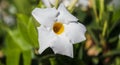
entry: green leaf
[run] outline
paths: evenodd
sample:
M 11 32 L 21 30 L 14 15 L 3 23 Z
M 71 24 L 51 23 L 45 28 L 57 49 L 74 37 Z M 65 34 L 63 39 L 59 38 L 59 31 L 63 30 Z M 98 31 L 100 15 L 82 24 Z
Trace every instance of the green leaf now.
M 76 8 L 75 10 L 76 11 L 72 13 L 79 19 L 79 21 L 83 22 L 84 21 L 86 17 L 86 13 L 80 10 L 80 8 Z
M 78 54 L 79 59 L 83 59 L 84 52 L 83 54 L 83 52 L 84 46 L 82 42 L 80 49 L 79 50 L 79 56 Z
M 50 64 L 53 65 L 57 65 L 56 59 L 54 58 L 49 58 Z
M 120 20 L 119 20 L 111 26 L 110 30 L 108 31 L 109 33 L 108 33 L 107 42 L 112 44 L 111 46 L 113 47 L 116 48 L 118 42 L 118 39 L 119 39 L 118 36 L 120 32 L 119 28 L 120 29 Z M 115 45 L 114 43 L 116 43 Z M 112 43 L 113 43 L 113 44 Z
M 31 9 L 32 5 L 29 3 L 32 1 L 28 0 L 13 0 L 14 3 L 19 13 L 23 13 L 27 15 L 30 15 L 32 8 Z
M 35 27 L 33 18 L 30 18 L 28 25 L 28 35 L 32 42 L 33 46 L 38 48 L 39 44 L 38 46 L 38 36 L 37 29 Z
M 93 58 L 92 59 L 93 63 L 96 65 L 99 63 L 99 58 L 97 57 Z
M 29 23 L 29 17 L 23 14 L 18 14 L 18 24 L 17 22 L 18 26 L 18 30 L 21 34 L 21 35 L 23 38 L 24 39 L 28 42 L 26 44 L 32 45 L 33 47 L 33 43 L 30 36 L 29 35 L 30 32 L 31 33 L 31 31 L 29 32 L 28 29 L 30 28 L 28 28 L 30 24 Z M 34 27 L 34 26 L 33 25 L 33 27 Z M 33 29 L 33 31 L 34 31 L 34 30 Z M 37 34 L 37 33 L 36 32 L 36 34 Z M 34 35 L 34 34 L 33 33 L 33 35 Z
M 22 37 L 21 33 L 17 30 L 12 30 L 14 31 L 9 30 L 8 32 L 8 36 L 6 38 L 6 44 L 7 48 L 12 49 L 16 49 L 17 48 L 18 49 L 27 50 L 32 48 L 30 44 Z
M 116 9 L 113 13 L 113 16 L 112 21 L 115 22 L 120 19 L 120 9 L 117 10 Z
M 120 5 L 120 3 L 119 5 L 120 0 L 113 0 L 113 2 L 112 2 L 114 6 L 113 16 L 112 21 L 115 22 L 120 19 L 120 7 L 119 9 Z
M 27 25 L 29 21 L 29 16 L 28 16 L 24 14 L 17 14 L 17 18 L 18 24 L 20 22 L 24 24 L 25 25 Z
M 31 59 L 32 54 L 31 56 L 31 50 L 32 46 L 28 44 L 28 42 L 24 39 L 19 31 L 15 29 L 16 30 L 8 30 L 8 34 L 5 41 L 6 45 L 6 49 L 7 61 L 7 65 L 19 65 L 19 60 L 20 54 L 23 52 L 21 51 L 25 51 L 23 53 L 24 65 L 30 65 Z
M 103 57 L 107 57 L 111 56 L 120 55 L 120 54 L 119 50 L 112 50 L 110 51 L 109 51 L 103 55 Z
M 25 50 L 27 51 L 23 51 L 23 61 L 24 65 L 31 65 L 32 55 L 32 54 L 31 50 Z
M 6 45 L 6 49 L 4 50 L 6 50 L 7 60 L 7 65 L 19 65 L 19 58 L 22 51 L 25 51 L 23 53 L 24 65 L 30 64 L 28 65 L 30 65 L 31 57 L 31 51 L 30 51 L 32 47 L 32 46 L 28 44 L 28 42 L 24 39 L 19 31 L 15 29 L 16 30 L 8 30 L 8 34 L 5 41 Z
M 92 38 L 96 44 L 100 44 L 99 40 L 100 30 L 99 29 L 95 29 L 95 26 L 94 28 L 90 27 L 87 29 Z
M 21 49 L 19 45 L 18 45 L 16 40 L 14 36 L 16 36 L 18 34 L 15 32 L 9 31 L 7 36 L 6 37 L 5 41 L 6 45 L 6 48 L 9 49 L 17 49 L 15 48 L 20 49 Z M 14 35 L 13 36 L 13 34 L 14 34 Z M 17 36 L 17 37 L 18 37 L 19 36 Z
M 29 43 L 30 38 L 29 40 L 27 29 L 29 28 L 27 28 L 28 24 L 28 20 L 29 21 L 27 16 L 20 14 L 18 16 L 17 23 L 18 29 L 20 33 L 21 33 L 25 40 L 26 39 Z
M 30 18 L 27 16 L 23 14 L 19 14 L 18 17 L 18 29 L 22 35 L 25 40 L 34 47 L 38 47 L 39 46 L 38 43 L 38 37 L 36 28 L 34 22 L 35 22 L 30 16 Z
M 8 51 L 7 49 L 6 58 L 7 56 L 6 65 L 19 65 L 20 54 L 20 50 L 16 49 L 11 50 L 10 48 Z
M 120 57 L 118 57 L 115 59 L 115 63 L 116 65 L 120 65 Z
M 119 37 L 119 42 L 117 46 L 117 49 L 120 50 L 120 39 Z

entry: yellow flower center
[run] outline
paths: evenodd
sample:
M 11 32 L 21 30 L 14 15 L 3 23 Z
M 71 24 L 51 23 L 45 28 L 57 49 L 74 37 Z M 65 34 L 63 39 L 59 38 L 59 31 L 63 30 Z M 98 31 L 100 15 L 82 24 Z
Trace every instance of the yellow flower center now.
M 59 35 L 59 34 L 63 33 L 64 29 L 64 25 L 62 23 L 58 22 L 54 23 L 53 27 L 53 31 L 57 34 Z

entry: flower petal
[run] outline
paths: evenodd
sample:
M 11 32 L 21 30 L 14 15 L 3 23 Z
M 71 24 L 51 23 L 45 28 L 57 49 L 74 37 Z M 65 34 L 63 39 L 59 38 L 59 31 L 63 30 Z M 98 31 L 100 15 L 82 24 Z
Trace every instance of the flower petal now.
M 42 1 L 46 7 L 50 8 L 51 6 L 50 2 L 48 1 L 50 0 L 42 0 Z
M 44 9 L 36 8 L 32 11 L 32 14 L 37 21 L 41 24 L 47 26 L 52 26 L 53 24 L 56 20 L 56 16 L 58 15 L 58 11 L 54 8 L 48 8 Z
M 62 4 L 60 4 L 60 7 L 59 5 L 58 10 L 60 14 L 58 17 L 58 21 L 63 23 L 76 22 L 77 22 L 78 19 L 68 12 L 64 5 Z
M 53 50 L 55 54 L 60 54 L 68 56 L 73 58 L 73 46 L 72 45 L 67 38 L 63 37 L 62 38 L 58 37 L 57 37 L 55 41 L 53 43 L 51 47 Z
M 52 43 L 55 36 L 54 34 L 53 34 L 49 31 L 43 26 L 39 26 L 41 27 L 38 27 L 38 36 L 39 44 L 40 48 L 38 52 L 41 54 L 46 48 L 50 47 L 51 43 L 51 41 Z
M 85 36 L 86 29 L 85 26 L 80 23 L 71 23 L 67 25 L 65 25 L 65 33 L 68 38 L 69 38 L 72 43 L 78 43 L 85 40 L 86 39 Z

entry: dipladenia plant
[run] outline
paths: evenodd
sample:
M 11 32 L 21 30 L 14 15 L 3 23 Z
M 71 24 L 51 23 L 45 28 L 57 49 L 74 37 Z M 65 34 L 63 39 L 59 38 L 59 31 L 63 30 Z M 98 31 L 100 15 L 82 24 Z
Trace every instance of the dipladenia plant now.
M 55 54 L 60 54 L 68 56 L 73 58 L 73 46 L 72 44 L 78 43 L 84 41 L 86 39 L 85 36 L 86 29 L 85 26 L 78 22 L 77 23 L 78 19 L 77 18 L 72 15 L 72 14 L 68 12 L 64 5 L 65 4 L 60 4 L 58 8 L 59 9 L 53 8 L 55 7 L 51 8 L 47 8 L 43 9 L 44 8 L 35 8 L 32 12 L 33 17 L 41 24 L 41 26 L 37 28 L 38 32 L 39 47 L 40 47 L 38 52 L 41 54 L 45 49 L 49 47 L 52 48 Z

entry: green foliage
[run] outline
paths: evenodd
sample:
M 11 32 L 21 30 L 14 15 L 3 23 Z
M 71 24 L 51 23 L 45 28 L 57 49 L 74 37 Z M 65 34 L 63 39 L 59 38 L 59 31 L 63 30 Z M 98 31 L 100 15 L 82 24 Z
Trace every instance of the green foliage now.
M 43 54 L 38 55 L 36 51 L 38 51 L 39 46 L 38 41 L 38 36 L 37 27 L 41 25 L 32 17 L 31 13 L 32 9 L 36 7 L 45 8 L 45 6 L 42 2 L 42 0 L 9 0 L 5 2 L 11 2 L 8 4 L 15 6 L 17 11 L 15 14 L 11 14 L 7 11 L 5 11 L 9 9 L 9 6 L 5 7 L 8 9 L 0 9 L 0 50 L 1 52 L 1 48 L 4 52 L 4 57 L 1 57 L 1 54 L 0 57 L 0 65 L 120 65 L 120 37 L 119 39 L 120 31 L 120 8 L 119 0 L 91 0 L 92 3 L 90 7 L 88 6 L 87 10 L 83 11 L 80 7 L 76 7 L 72 8 L 72 14 L 78 18 L 80 23 L 82 23 L 86 26 L 87 30 L 86 35 L 86 41 L 79 44 L 74 44 L 74 58 L 71 58 L 66 56 L 55 54 L 53 54 L 53 51 L 49 48 L 42 53 Z M 7 15 L 11 15 L 15 17 L 14 19 L 16 20 L 14 25 L 12 26 L 10 26 L 5 23 L 4 16 L 6 14 L 7 17 Z M 5 60 L 6 62 L 4 63 L 2 58 L 6 58 Z M 0 2 L 1 5 L 2 0 Z M 5 14 L 3 14 L 4 11 Z
M 19 21 L 18 21 L 19 23 L 18 23 L 18 27 L 13 30 L 9 30 L 9 29 L 7 31 L 8 32 L 8 35 L 6 36 L 6 42 L 5 43 L 6 43 L 6 49 L 5 50 L 6 50 L 7 62 L 8 64 L 7 65 L 13 65 L 13 63 L 16 63 L 14 65 L 19 65 L 19 59 L 20 59 L 20 56 L 21 54 L 23 55 L 23 61 L 24 61 L 24 65 L 30 65 L 31 62 L 31 57 L 33 56 L 31 55 L 32 54 L 31 51 L 32 51 L 32 48 L 38 47 L 38 43 L 37 43 L 37 40 L 34 40 L 35 41 L 35 43 L 34 42 L 31 42 L 31 40 L 32 38 L 29 38 L 28 31 L 32 30 L 32 31 L 36 31 L 35 28 L 29 29 L 30 26 L 33 26 L 31 25 L 32 23 L 31 24 L 29 23 L 29 25 L 28 24 L 25 24 L 25 21 L 29 21 L 29 20 L 27 20 L 27 18 L 26 19 L 24 18 L 25 19 L 25 21 L 24 20 L 22 20 L 23 18 L 19 19 Z M 22 21 L 24 21 L 24 23 L 21 23 Z M 35 38 L 35 36 L 32 37 Z M 13 57 L 13 59 L 10 58 Z M 30 31 L 29 34 L 31 33 Z M 28 25 L 27 27 L 26 25 Z M 25 27 L 24 24 L 25 24 Z M 32 34 L 34 35 L 33 33 Z M 37 34 L 37 33 L 34 33 Z M 36 37 L 36 38 L 38 38 Z M 24 17 L 24 16 L 23 16 Z M 18 18 L 19 18 L 19 17 Z M 37 36 L 37 35 L 36 35 Z M 14 54 L 13 53 L 14 53 Z

